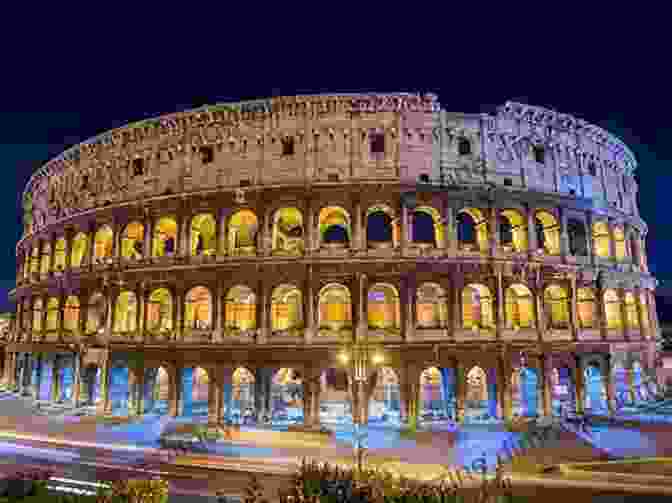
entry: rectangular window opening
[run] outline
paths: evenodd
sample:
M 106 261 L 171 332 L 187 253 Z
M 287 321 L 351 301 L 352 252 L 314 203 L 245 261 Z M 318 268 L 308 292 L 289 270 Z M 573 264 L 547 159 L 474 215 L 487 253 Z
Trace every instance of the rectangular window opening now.
M 133 175 L 135 176 L 139 176 L 143 175 L 143 159 L 141 158 L 137 158 L 132 161 L 133 171 Z
M 384 154 L 385 150 L 385 138 L 384 134 L 380 133 L 373 133 L 370 137 L 370 146 L 372 154 Z
M 214 151 L 212 147 L 210 146 L 204 146 L 200 148 L 200 154 L 201 160 L 203 164 L 209 164 L 213 162 L 214 160 Z
M 503 180 L 504 186 L 513 186 L 513 180 L 510 178 L 504 178 L 504 182 Z
M 294 155 L 294 138 L 292 137 L 286 137 L 282 139 L 282 155 L 285 156 L 290 156 Z

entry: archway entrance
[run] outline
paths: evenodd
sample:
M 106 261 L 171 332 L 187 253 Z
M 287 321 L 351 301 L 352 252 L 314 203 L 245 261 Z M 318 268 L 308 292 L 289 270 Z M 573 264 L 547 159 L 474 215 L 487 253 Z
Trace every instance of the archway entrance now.
M 85 406 L 94 406 L 100 399 L 100 394 L 101 370 L 97 365 L 90 365 L 82 370 L 81 385 L 81 390 L 80 394 L 81 404 Z
M 554 368 L 551 375 L 552 385 L 551 394 L 552 392 L 552 414 L 555 416 L 562 416 L 564 412 L 569 412 L 573 410 L 574 396 L 574 389 L 571 371 L 570 367 L 562 367 L 558 368 Z
M 618 405 L 620 407 L 631 405 L 632 401 L 627 376 L 627 372 L 623 365 L 619 362 L 614 366 L 612 371 L 613 375 L 615 398 Z
M 606 392 L 600 367 L 597 363 L 593 362 L 586 367 L 584 372 L 585 386 L 585 408 L 587 412 L 597 413 L 606 411 L 607 407 L 606 396 Z
M 163 415 L 168 413 L 169 397 L 169 378 L 168 373 L 162 366 L 157 369 L 145 369 L 145 375 L 144 398 L 143 402 L 144 406 L 144 412 L 147 414 Z
M 632 367 L 633 386 L 636 401 L 645 401 L 649 399 L 649 395 L 648 390 L 643 381 L 643 372 L 640 364 L 638 361 L 634 361 Z
M 67 358 L 60 361 L 58 372 L 58 402 L 62 403 L 71 402 L 73 398 L 73 385 L 74 381 L 73 362 L 71 358 Z
M 423 371 L 420 378 L 420 388 L 419 419 L 425 422 L 444 421 L 454 416 L 454 374 L 453 369 L 445 368 L 430 367 Z
M 39 365 L 40 367 L 39 386 L 38 393 L 38 399 L 44 401 L 51 401 L 52 399 L 53 368 L 53 360 L 41 356 Z
M 113 415 L 118 416 L 126 416 L 129 412 L 129 370 L 127 366 L 117 365 L 119 366 L 113 366 L 110 371 L 110 379 L 109 398 Z
M 348 424 L 352 423 L 352 416 L 351 395 L 348 375 L 344 369 L 336 368 L 328 368 L 321 373 L 320 380 L 320 420 L 322 423 L 341 424 Z
M 182 369 L 182 395 L 180 416 L 196 418 L 207 418 L 208 414 L 208 385 L 209 381 L 207 371 L 200 367 L 191 367 Z
M 467 373 L 466 380 L 465 407 L 464 422 L 469 423 L 487 422 L 495 419 L 497 414 L 496 407 L 496 390 L 494 386 L 493 376 L 488 376 L 482 368 L 475 366 Z
M 389 367 L 381 367 L 376 372 L 376 385 L 370 398 L 369 405 L 369 423 L 393 424 L 398 424 L 400 413 L 399 390 L 399 380 L 396 371 Z
M 538 379 L 537 370 L 529 367 L 524 367 L 513 372 L 512 379 L 513 411 L 514 416 L 535 417 L 538 415 L 538 397 L 537 393 Z
M 303 388 L 301 376 L 294 369 L 288 368 L 280 368 L 274 374 L 272 382 L 271 395 L 272 423 L 276 424 L 295 423 L 303 423 Z
M 232 379 L 231 416 L 234 422 L 239 423 L 249 423 L 255 421 L 255 405 L 254 401 L 255 383 L 255 379 L 254 374 L 244 367 L 239 367 L 233 372 Z

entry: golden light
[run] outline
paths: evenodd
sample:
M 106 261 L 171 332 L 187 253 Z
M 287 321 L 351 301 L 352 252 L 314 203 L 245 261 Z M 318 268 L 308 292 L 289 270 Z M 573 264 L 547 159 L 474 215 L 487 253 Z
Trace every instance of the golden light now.
M 340 357 L 340 361 L 341 359 L 342 363 L 347 363 L 349 359 L 347 353 L 343 352 L 339 355 Z
M 382 363 L 384 359 L 381 353 L 375 353 L 372 359 L 372 360 L 374 364 L 378 364 Z

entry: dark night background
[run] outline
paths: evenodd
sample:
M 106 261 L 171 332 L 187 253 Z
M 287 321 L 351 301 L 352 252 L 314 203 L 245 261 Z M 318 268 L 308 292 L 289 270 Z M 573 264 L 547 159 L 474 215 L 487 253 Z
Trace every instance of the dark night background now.
M 615 133 L 633 150 L 639 162 L 640 210 L 650 229 L 647 243 L 651 271 L 660 281 L 659 311 L 665 311 L 665 298 L 672 298 L 672 243 L 668 240 L 672 216 L 666 197 L 672 197 L 672 135 L 668 122 L 672 109 L 670 94 L 670 42 L 667 15 L 612 2 L 602 5 L 542 2 L 525 6 L 474 4 L 474 11 L 460 4 L 348 4 L 317 3 L 295 11 L 292 4 L 253 4 L 251 12 L 217 11 L 211 6 L 181 3 L 150 7 L 138 2 L 127 9 L 120 4 L 88 4 L 88 9 L 65 12 L 61 3 L 51 13 L 48 7 L 26 4 L 26 13 L 17 4 L 3 11 L 0 34 L 3 51 L 0 103 L 0 157 L 2 172 L 0 211 L 3 232 L 0 243 L 0 312 L 12 308 L 6 298 L 15 281 L 15 245 L 21 234 L 20 195 L 33 170 L 68 147 L 104 131 L 134 121 L 210 103 L 305 93 L 373 91 L 436 92 L 443 107 L 449 111 L 488 112 L 509 99 L 573 114 Z

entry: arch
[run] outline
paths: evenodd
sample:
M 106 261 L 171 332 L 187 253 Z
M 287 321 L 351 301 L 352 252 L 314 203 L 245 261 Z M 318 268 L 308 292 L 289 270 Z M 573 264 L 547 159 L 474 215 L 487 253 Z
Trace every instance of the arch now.
M 521 284 L 515 284 L 508 287 L 505 293 L 505 313 L 506 325 L 508 329 L 525 328 L 533 328 L 535 325 L 535 305 L 534 298 L 529 288 Z
M 400 235 L 399 223 L 394 211 L 388 205 L 377 205 L 367 209 L 366 232 L 367 243 L 369 248 L 379 248 L 384 247 L 386 243 L 391 243 L 394 248 L 398 246 Z
M 481 210 L 476 208 L 462 208 L 457 215 L 457 231 L 458 243 L 461 249 L 471 249 L 474 247 L 479 251 L 488 251 L 489 241 L 487 222 Z
M 636 360 L 632 365 L 632 384 L 633 390 L 636 400 L 641 401 L 649 399 L 649 391 L 645 385 L 643 381 L 644 373 L 640 362 Z
M 119 333 L 127 333 L 134 332 L 137 327 L 137 298 L 134 292 L 130 291 L 122 291 L 117 298 L 115 305 L 114 320 L 114 332 Z
M 127 224 L 122 233 L 121 248 L 122 257 L 139 259 L 144 255 L 144 227 L 142 223 L 134 221 Z
M 47 301 L 46 327 L 44 328 L 48 331 L 55 331 L 59 329 L 59 312 L 60 310 L 59 299 L 55 297 L 50 297 Z
M 234 213 L 230 218 L 228 224 L 228 232 L 227 237 L 228 249 L 230 253 L 234 253 L 238 251 L 245 252 L 250 252 L 256 249 L 256 238 L 259 226 L 257 217 L 255 213 L 248 209 L 243 209 Z
M 301 211 L 294 207 L 285 207 L 275 211 L 273 217 L 272 244 L 272 250 L 284 252 L 291 255 L 302 255 L 304 252 L 304 226 L 303 215 Z
M 572 369 L 566 366 L 553 368 L 551 373 L 552 411 L 553 415 L 559 416 L 563 416 L 564 411 L 568 412 L 573 408 L 574 396 L 574 386 L 573 382 Z
M 61 359 L 60 358 L 57 375 L 55 376 L 58 380 L 58 396 L 57 401 L 60 403 L 70 402 L 73 398 L 73 387 L 74 381 L 73 362 L 72 358 L 69 357 Z
M 538 380 L 538 374 L 536 368 L 527 367 L 523 367 L 514 371 L 512 377 L 512 388 L 513 406 L 514 414 L 526 417 L 534 417 L 538 415 L 538 398 L 537 394 Z
M 605 312 L 607 329 L 619 329 L 623 328 L 623 319 L 621 309 L 621 303 L 617 292 L 613 289 L 607 289 L 604 293 L 603 299 Z
M 130 392 L 129 387 L 129 367 L 120 363 L 115 363 L 110 370 L 109 397 L 111 404 L 112 414 L 116 416 L 124 416 L 128 415 L 129 411 Z
M 242 285 L 238 285 L 229 289 L 225 299 L 225 328 L 238 331 L 252 330 L 256 329 L 256 295 L 249 287 Z
M 187 417 L 208 417 L 208 398 L 209 376 L 208 371 L 200 366 L 183 368 L 181 375 L 182 398 L 180 415 Z
M 585 409 L 593 413 L 607 410 L 606 409 L 606 391 L 600 366 L 597 362 L 591 362 L 584 368 L 584 378 L 586 391 L 585 396 Z
M 481 420 L 488 416 L 488 382 L 486 373 L 480 366 L 473 366 L 466 374 L 465 383 L 466 387 L 465 394 L 465 421 Z
M 196 329 L 208 329 L 212 328 L 212 296 L 208 288 L 201 286 L 196 286 L 189 290 L 185 298 L 185 327 Z
M 255 380 L 254 374 L 248 369 L 244 367 L 237 367 L 233 373 L 232 378 L 232 395 L 233 402 L 231 407 L 234 418 L 237 422 L 244 418 L 254 414 L 255 406 L 254 402 Z
M 86 333 L 89 334 L 96 334 L 103 329 L 107 310 L 107 302 L 104 296 L 101 292 L 96 292 L 91 295 L 89 299 L 87 312 Z
M 528 236 L 527 225 L 525 217 L 517 210 L 507 209 L 500 212 L 500 244 L 505 247 L 509 247 L 516 252 L 524 252 L 528 250 Z
M 350 291 L 346 286 L 336 283 L 331 283 L 326 285 L 320 290 L 319 297 L 318 316 L 319 314 L 318 326 L 322 329 L 335 330 L 352 329 L 352 307 Z
M 190 251 L 192 256 L 198 256 L 203 255 L 207 256 L 216 254 L 216 221 L 214 216 L 209 213 L 203 213 L 194 216 L 191 220 L 190 233 Z
M 493 302 L 492 296 L 488 287 L 483 284 L 467 284 L 462 291 L 462 326 L 466 329 L 472 329 L 483 328 L 487 329 L 495 327 L 494 319 Z
M 113 248 L 114 236 L 112 228 L 108 225 L 101 225 L 98 229 L 94 237 L 94 258 L 98 259 L 99 258 L 111 257 L 113 253 Z
M 418 287 L 416 304 L 417 308 L 416 319 L 417 325 L 421 328 L 446 328 L 448 324 L 448 306 L 446 292 L 438 283 L 423 283 Z
M 167 415 L 170 396 L 170 386 L 171 386 L 169 374 L 165 367 L 161 366 L 159 368 L 153 369 L 145 369 L 144 405 L 145 413 L 161 415 Z
M 427 206 L 420 206 L 414 210 L 413 214 L 412 235 L 412 241 L 416 243 L 430 244 L 435 247 L 440 247 L 444 244 L 443 227 L 441 224 L 441 218 L 439 213 L 435 208 Z
M 301 292 L 296 286 L 288 284 L 278 285 L 273 291 L 271 298 L 271 326 L 272 332 L 304 328 L 303 317 L 303 305 Z
M 162 257 L 172 255 L 177 251 L 177 223 L 174 217 L 161 217 L 156 223 L 154 228 L 152 244 L 152 257 Z
M 151 332 L 160 333 L 172 330 L 173 326 L 173 300 L 171 292 L 166 288 L 159 288 L 152 291 L 148 298 L 146 320 L 146 329 Z
M 351 381 L 346 371 L 342 368 L 331 367 L 323 370 L 320 376 L 320 423 L 351 423 L 353 418 L 352 412 L 351 389 Z
M 535 221 L 537 234 L 538 246 L 539 249 L 543 249 L 546 254 L 551 255 L 560 255 L 560 226 L 555 216 L 548 211 L 540 210 L 535 213 Z
M 584 329 L 597 328 L 597 318 L 596 313 L 597 306 L 594 291 L 590 288 L 582 287 L 577 289 L 577 315 L 579 324 L 579 328 Z
M 398 423 L 400 415 L 400 398 L 399 377 L 394 368 L 384 366 L 377 369 L 375 375 L 375 386 L 373 390 L 369 404 L 369 422 L 394 423 Z
M 303 383 L 300 374 L 291 368 L 279 368 L 273 374 L 271 388 L 272 393 L 271 414 L 272 421 L 275 423 L 284 422 L 303 422 Z
M 369 288 L 367 299 L 367 316 L 369 328 L 376 329 L 398 329 L 400 325 L 400 314 L 399 295 L 397 289 L 392 285 L 385 283 L 376 283 Z
M 329 206 L 321 209 L 319 216 L 319 227 L 320 243 L 325 244 L 335 244 L 339 243 L 343 245 L 348 245 L 352 240 L 352 236 L 351 221 L 349 213 L 341 207 L 335 206 Z
M 626 327 L 630 329 L 639 329 L 640 327 L 637 304 L 634 294 L 630 291 L 626 291 L 624 295 L 625 319 Z
M 595 255 L 601 258 L 611 258 L 611 237 L 608 224 L 602 221 L 593 222 L 592 229 L 593 246 Z
M 621 359 L 617 359 L 612 366 L 612 377 L 614 385 L 614 393 L 616 401 L 620 407 L 625 404 L 629 404 L 631 401 L 627 376 L 627 371 L 624 366 L 624 363 Z
M 569 251 L 572 256 L 588 256 L 588 245 L 586 229 L 584 222 L 570 218 L 567 222 L 567 229 L 569 241 Z
M 38 297 L 33 303 L 33 321 L 32 326 L 34 332 L 40 332 L 42 329 L 43 305 L 42 299 Z
M 82 267 L 84 259 L 86 257 L 88 248 L 88 237 L 84 232 L 80 232 L 76 234 L 73 240 L 71 254 L 71 267 Z
M 550 322 L 550 328 L 555 329 L 565 329 L 569 328 L 570 315 L 568 294 L 566 289 L 559 285 L 550 285 L 545 289 L 544 296 L 544 301 L 546 314 Z
M 70 295 L 65 299 L 64 314 L 63 312 L 64 317 L 63 326 L 65 330 L 72 331 L 79 331 L 80 303 L 78 296 Z
M 626 238 L 624 230 L 621 226 L 613 226 L 613 232 L 614 246 L 615 256 L 616 260 L 621 261 L 625 261 L 627 258 L 627 247 Z
M 51 252 L 51 245 L 48 243 L 43 243 L 40 260 L 40 274 L 48 274 L 50 270 Z
M 64 237 L 58 238 L 55 244 L 54 257 L 54 269 L 57 271 L 61 271 L 65 270 L 66 264 L 66 241 Z

